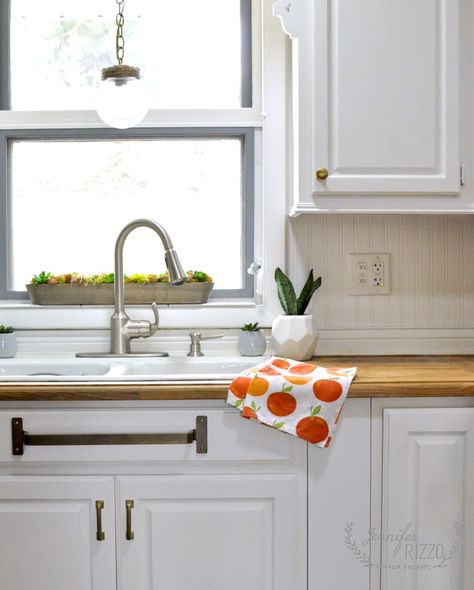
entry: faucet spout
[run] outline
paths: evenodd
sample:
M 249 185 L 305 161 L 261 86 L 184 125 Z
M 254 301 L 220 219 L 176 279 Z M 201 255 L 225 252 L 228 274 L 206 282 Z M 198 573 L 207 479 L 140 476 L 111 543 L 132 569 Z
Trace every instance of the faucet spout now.
M 130 339 L 138 337 L 148 337 L 155 333 L 158 326 L 158 312 L 155 305 L 153 309 L 156 320 L 154 324 L 144 321 L 131 320 L 126 314 L 124 304 L 124 287 L 123 250 L 126 239 L 133 230 L 142 227 L 147 227 L 153 230 L 161 239 L 165 253 L 165 262 L 168 270 L 170 282 L 176 285 L 182 284 L 187 278 L 174 248 L 170 237 L 166 230 L 158 223 L 148 219 L 138 219 L 126 225 L 116 239 L 114 260 L 115 264 L 114 289 L 115 310 L 111 320 L 111 354 L 130 354 Z

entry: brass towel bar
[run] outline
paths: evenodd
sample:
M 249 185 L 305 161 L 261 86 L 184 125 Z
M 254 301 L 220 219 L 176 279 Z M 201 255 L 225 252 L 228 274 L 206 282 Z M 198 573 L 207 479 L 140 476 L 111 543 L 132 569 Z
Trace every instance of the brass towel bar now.
M 25 445 L 34 446 L 94 445 L 144 445 L 167 444 L 190 444 L 196 441 L 196 453 L 201 454 L 207 453 L 207 416 L 196 416 L 196 428 L 190 431 L 181 433 L 140 433 L 100 434 L 30 434 L 23 430 L 23 420 L 20 416 L 12 418 L 12 455 L 23 455 Z

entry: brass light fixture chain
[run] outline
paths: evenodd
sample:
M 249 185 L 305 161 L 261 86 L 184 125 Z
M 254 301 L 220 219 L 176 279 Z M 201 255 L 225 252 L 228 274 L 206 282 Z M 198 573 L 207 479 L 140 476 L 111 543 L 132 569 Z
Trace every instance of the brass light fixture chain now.
M 117 60 L 119 65 L 122 65 L 124 56 L 124 38 L 123 34 L 124 22 L 124 17 L 123 12 L 124 8 L 125 0 L 116 0 L 118 7 L 118 13 L 116 16 L 116 23 L 117 27 L 116 38 L 116 54 Z

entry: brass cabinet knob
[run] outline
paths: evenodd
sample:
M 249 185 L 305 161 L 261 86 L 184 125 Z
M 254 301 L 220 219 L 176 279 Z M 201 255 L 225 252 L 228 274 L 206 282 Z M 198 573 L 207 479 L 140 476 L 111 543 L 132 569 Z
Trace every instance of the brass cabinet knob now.
M 316 176 L 317 180 L 324 180 L 328 177 L 329 173 L 327 168 L 318 168 L 316 172 Z

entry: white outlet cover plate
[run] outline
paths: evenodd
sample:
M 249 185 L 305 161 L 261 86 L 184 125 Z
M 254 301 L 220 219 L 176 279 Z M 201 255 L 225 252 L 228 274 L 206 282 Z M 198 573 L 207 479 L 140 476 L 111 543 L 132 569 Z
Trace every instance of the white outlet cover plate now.
M 390 284 L 390 253 L 351 253 L 349 256 L 349 268 L 350 273 L 349 295 L 388 295 L 391 293 Z

